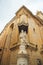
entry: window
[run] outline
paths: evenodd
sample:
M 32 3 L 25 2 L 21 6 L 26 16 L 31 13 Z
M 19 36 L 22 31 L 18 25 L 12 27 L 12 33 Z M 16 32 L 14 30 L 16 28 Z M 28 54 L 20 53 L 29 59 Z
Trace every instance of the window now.
M 0 49 L 0 53 L 2 50 L 3 49 Z
M 12 30 L 14 26 L 14 23 L 12 23 L 10 27 Z
M 35 32 L 35 28 L 33 28 L 34 33 Z
M 41 60 L 39 59 L 37 59 L 37 65 L 42 65 L 41 62 Z

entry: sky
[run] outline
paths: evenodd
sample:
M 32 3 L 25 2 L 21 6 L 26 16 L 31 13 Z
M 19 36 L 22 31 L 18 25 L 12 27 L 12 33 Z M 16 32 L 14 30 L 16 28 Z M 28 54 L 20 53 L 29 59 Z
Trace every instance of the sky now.
M 43 13 L 43 0 L 0 0 L 0 33 L 1 33 L 5 26 L 16 14 L 15 14 L 21 6 L 25 5 L 31 12 L 35 15 L 37 11 L 42 11 Z

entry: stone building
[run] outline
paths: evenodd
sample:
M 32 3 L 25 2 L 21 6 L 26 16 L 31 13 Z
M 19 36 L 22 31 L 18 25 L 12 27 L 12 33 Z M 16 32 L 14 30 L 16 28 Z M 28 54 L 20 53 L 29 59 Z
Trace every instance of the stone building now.
M 0 37 L 0 65 L 43 65 L 43 13 L 40 11 L 38 11 L 36 15 L 33 15 L 30 10 L 29 10 L 24 6 L 22 6 L 16 13 L 16 14 L 12 19 L 5 27 L 3 31 L 1 32 Z

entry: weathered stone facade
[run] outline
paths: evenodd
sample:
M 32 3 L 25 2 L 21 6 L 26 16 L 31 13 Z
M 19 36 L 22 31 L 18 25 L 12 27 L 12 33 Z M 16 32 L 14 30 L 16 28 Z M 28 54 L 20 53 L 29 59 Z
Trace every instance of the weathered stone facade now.
M 37 13 L 37 15 L 33 15 L 25 6 L 23 6 L 16 12 L 16 16 L 14 17 L 13 18 L 5 27 L 1 34 L 0 35 L 0 65 L 17 65 L 17 55 L 19 57 L 23 57 L 21 56 L 23 55 L 23 56 L 27 57 L 28 55 L 28 65 L 43 65 L 43 13 L 39 13 L 41 12 Z M 24 53 L 24 55 L 23 54 L 21 55 L 20 54 L 18 55 L 20 43 L 20 39 L 19 36 L 21 32 L 21 30 L 25 31 L 26 33 L 26 40 L 27 38 L 26 44 L 26 48 L 27 54 L 25 55 Z M 19 65 L 23 65 L 25 64 L 21 64 Z M 26 62 L 26 59 L 25 60 Z

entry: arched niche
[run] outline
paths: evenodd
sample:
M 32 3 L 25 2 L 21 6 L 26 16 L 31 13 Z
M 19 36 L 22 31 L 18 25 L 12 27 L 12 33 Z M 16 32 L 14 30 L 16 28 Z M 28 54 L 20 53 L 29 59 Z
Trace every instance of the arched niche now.
M 27 23 L 22 22 L 18 24 L 19 33 L 22 31 L 20 30 L 26 31 L 24 32 L 28 33 L 28 23 Z

